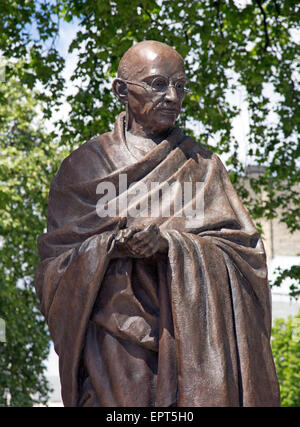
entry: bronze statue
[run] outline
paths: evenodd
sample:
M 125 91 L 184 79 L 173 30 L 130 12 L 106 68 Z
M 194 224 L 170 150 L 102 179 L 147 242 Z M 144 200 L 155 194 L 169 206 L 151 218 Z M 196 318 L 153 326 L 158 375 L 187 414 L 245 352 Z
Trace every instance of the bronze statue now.
M 218 156 L 182 132 L 175 124 L 185 95 L 186 81 L 183 58 L 172 48 L 156 41 L 147 41 L 136 44 L 128 50 L 120 61 L 118 76 L 113 83 L 113 91 L 126 106 L 126 112 L 118 115 L 114 130 L 85 143 L 64 160 L 50 187 L 47 233 L 39 237 L 38 246 L 41 259 L 36 275 L 36 289 L 58 356 L 64 406 L 126 406 L 130 407 L 207 406 L 276 406 L 280 404 L 278 383 L 270 346 L 271 312 L 265 253 L 260 236 L 239 199 Z M 187 189 L 187 184 L 197 184 L 190 199 L 178 190 Z

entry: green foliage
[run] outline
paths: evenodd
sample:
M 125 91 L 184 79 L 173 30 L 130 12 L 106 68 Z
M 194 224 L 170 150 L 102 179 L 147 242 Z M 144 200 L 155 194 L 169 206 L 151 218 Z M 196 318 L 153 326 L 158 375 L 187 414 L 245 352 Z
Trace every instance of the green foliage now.
M 289 295 L 298 299 L 300 294 L 300 267 L 299 265 L 295 265 L 288 269 L 277 268 L 279 274 L 272 284 L 272 288 L 275 287 L 280 287 L 284 280 L 288 279 L 291 283 L 289 286 L 289 291 L 290 289 Z
M 214 151 L 228 154 L 227 166 L 231 179 L 254 218 L 275 218 L 280 210 L 281 219 L 292 233 L 300 228 L 299 168 L 300 144 L 299 136 L 299 47 L 293 36 L 300 23 L 300 4 L 295 0 L 255 0 L 244 6 L 237 0 L 174 1 L 125 0 L 1 0 L 0 5 L 0 53 L 7 59 L 6 83 L 0 83 L 0 141 L 1 147 L 0 170 L 0 235 L 3 239 L 0 249 L 0 316 L 7 321 L 7 343 L 1 343 L 0 378 L 0 405 L 3 400 L 3 386 L 8 383 L 12 393 L 12 404 L 33 404 L 31 395 L 35 388 L 45 400 L 47 392 L 40 362 L 47 352 L 47 339 L 45 325 L 37 313 L 37 302 L 32 289 L 33 274 L 37 263 L 36 238 L 44 229 L 46 214 L 46 199 L 50 181 L 58 165 L 67 153 L 62 148 L 73 149 L 80 143 L 110 129 L 120 108 L 109 89 L 121 56 L 135 42 L 152 39 L 164 42 L 174 47 L 185 59 L 191 93 L 186 98 L 180 122 L 197 141 L 212 145 Z M 36 114 L 39 108 L 44 119 L 50 118 L 62 105 L 65 87 L 63 75 L 65 61 L 57 47 L 61 22 L 74 23 L 79 28 L 68 50 L 78 55 L 78 62 L 71 78 L 75 91 L 66 98 L 71 110 L 67 120 L 57 120 L 56 135 L 47 135 L 42 129 Z M 243 185 L 245 171 L 237 156 L 239 144 L 232 135 L 233 120 L 240 114 L 234 97 L 238 88 L 243 89 L 248 106 L 250 127 L 247 163 L 265 165 L 265 173 L 250 181 L 256 196 L 251 198 Z M 300 284 L 298 270 L 284 271 L 282 278 L 290 276 Z M 295 297 L 299 292 L 296 283 L 291 291 Z M 26 389 L 22 389 L 22 378 L 27 381 Z M 38 83 L 44 90 L 36 91 Z
M 1 17 L 0 28 L 0 52 L 8 61 L 8 71 L 14 70 L 18 78 L 27 88 L 32 89 L 38 81 L 44 84 L 47 90 L 36 94 L 37 98 L 46 102 L 44 109 L 44 116 L 50 118 L 53 111 L 59 104 L 59 98 L 62 94 L 64 87 L 64 81 L 60 74 L 63 71 L 64 61 L 55 49 L 55 41 L 59 32 L 58 9 L 56 3 L 49 1 L 22 0 L 18 1 L 12 0 L 5 0 L 0 2 L 0 13 Z M 15 70 L 11 63 L 12 59 L 23 60 L 23 66 Z
M 6 342 L 0 342 L 0 405 L 7 405 L 6 390 L 11 394 L 11 406 L 30 406 L 35 402 L 47 402 L 49 388 L 45 379 L 43 362 L 47 356 L 49 348 L 49 339 L 44 320 L 38 310 L 38 303 L 33 284 L 34 271 L 39 260 L 37 252 L 36 240 L 38 235 L 44 232 L 47 212 L 46 202 L 51 178 L 58 166 L 57 144 L 53 144 L 51 136 L 46 134 L 38 123 L 34 123 L 36 119 L 38 105 L 33 93 L 25 88 L 18 80 L 8 74 L 6 82 L 0 84 L 0 94 L 2 102 L 0 109 L 0 219 L 0 317 L 6 322 Z M 21 64 L 15 66 L 16 71 Z
M 295 317 L 290 316 L 286 321 L 283 319 L 276 319 L 272 332 L 272 349 L 275 362 L 277 375 L 280 385 L 282 406 L 289 407 L 300 407 L 300 374 L 299 370 L 300 360 L 300 311 Z
M 283 207 L 282 218 L 292 232 L 300 228 L 299 184 L 300 172 L 296 162 L 300 155 L 299 134 L 299 47 L 292 36 L 299 26 L 300 16 L 300 5 L 294 0 L 256 0 L 242 7 L 240 1 L 194 1 L 189 3 L 171 0 L 162 1 L 134 0 L 129 4 L 123 0 L 87 0 L 45 2 L 4 0 L 0 7 L 3 18 L 0 27 L 0 49 L 7 58 L 26 58 L 26 64 L 18 74 L 22 82 L 31 88 L 38 81 L 42 82 L 48 90 L 38 96 L 47 102 L 44 111 L 48 117 L 60 104 L 63 87 L 62 71 L 64 63 L 55 45 L 60 21 L 74 22 L 79 25 L 79 29 L 68 51 L 78 53 L 78 63 L 71 78 L 74 83 L 80 80 L 76 93 L 69 96 L 68 101 L 72 107 L 68 121 L 59 121 L 58 125 L 63 135 L 63 142 L 75 144 L 110 129 L 120 108 L 107 86 L 116 72 L 120 57 L 135 42 L 147 39 L 153 39 L 165 42 L 178 50 L 186 60 L 187 73 L 193 93 L 186 99 L 181 120 L 197 140 L 207 143 L 209 137 L 213 137 L 215 151 L 229 154 L 227 166 L 241 196 L 245 193 L 237 178 L 244 176 L 243 166 L 238 160 L 237 152 L 239 144 L 232 135 L 232 122 L 239 112 L 237 107 L 228 101 L 228 93 L 235 94 L 237 87 L 244 87 L 249 108 L 250 122 L 248 162 L 266 165 L 265 174 L 252 181 L 254 186 L 267 194 L 262 207 L 259 200 L 251 199 L 246 200 L 248 207 L 255 217 L 267 216 L 271 218 L 276 215 L 279 207 Z M 197 130 L 192 130 L 190 123 L 202 123 Z

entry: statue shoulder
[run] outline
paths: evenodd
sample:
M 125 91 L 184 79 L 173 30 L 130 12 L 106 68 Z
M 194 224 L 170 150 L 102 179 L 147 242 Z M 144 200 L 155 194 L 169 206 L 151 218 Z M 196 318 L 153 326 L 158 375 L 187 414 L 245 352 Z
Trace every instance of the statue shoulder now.
M 197 141 L 192 137 L 188 135 L 184 135 L 184 137 L 181 142 L 179 146 L 184 152 L 187 158 L 194 158 L 197 162 L 201 161 L 202 166 L 208 168 L 215 173 L 222 177 L 227 179 L 228 175 L 227 170 L 218 154 L 215 153 L 204 144 Z
M 185 152 L 185 154 L 191 157 L 198 155 L 204 159 L 210 160 L 209 159 L 213 160 L 216 155 L 215 153 L 202 143 L 199 142 L 189 135 L 184 134 L 184 138 L 180 144 L 180 148 Z
M 96 178 L 100 178 L 108 175 L 111 171 L 111 167 L 108 161 L 105 146 L 109 143 L 110 133 L 105 133 L 94 138 L 86 142 L 76 149 L 62 161 L 61 165 L 52 183 L 61 186 L 67 186 L 82 182 L 89 181 Z

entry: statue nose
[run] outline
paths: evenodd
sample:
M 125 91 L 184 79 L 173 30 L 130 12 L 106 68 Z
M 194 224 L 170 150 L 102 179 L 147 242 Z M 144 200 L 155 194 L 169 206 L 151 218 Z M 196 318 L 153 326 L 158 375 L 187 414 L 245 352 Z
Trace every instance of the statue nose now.
M 171 85 L 170 84 L 167 88 L 165 98 L 166 100 L 173 101 L 177 99 L 178 97 L 178 95 L 175 87 Z

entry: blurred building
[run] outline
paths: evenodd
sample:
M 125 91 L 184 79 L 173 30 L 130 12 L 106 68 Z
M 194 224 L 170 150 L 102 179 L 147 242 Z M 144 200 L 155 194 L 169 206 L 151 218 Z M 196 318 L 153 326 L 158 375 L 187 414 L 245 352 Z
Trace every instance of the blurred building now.
M 280 211 L 278 217 L 269 220 L 265 219 L 261 220 L 263 232 L 262 236 L 266 251 L 270 284 L 276 278 L 278 274 L 276 270 L 279 268 L 283 269 L 287 269 L 294 265 L 300 266 L 300 230 L 291 234 L 285 224 L 280 221 Z M 289 295 L 289 288 L 291 281 L 287 279 L 279 288 L 272 288 L 272 314 L 273 320 L 280 317 L 287 318 L 288 316 L 297 314 L 300 309 L 300 299 L 291 298 Z M 246 174 L 249 178 L 256 177 L 260 174 L 264 173 L 264 166 L 248 166 L 246 170 Z M 300 184 L 299 187 L 299 199 L 300 197 Z M 248 190 L 250 186 L 246 183 Z M 265 197 L 262 193 L 261 198 Z

